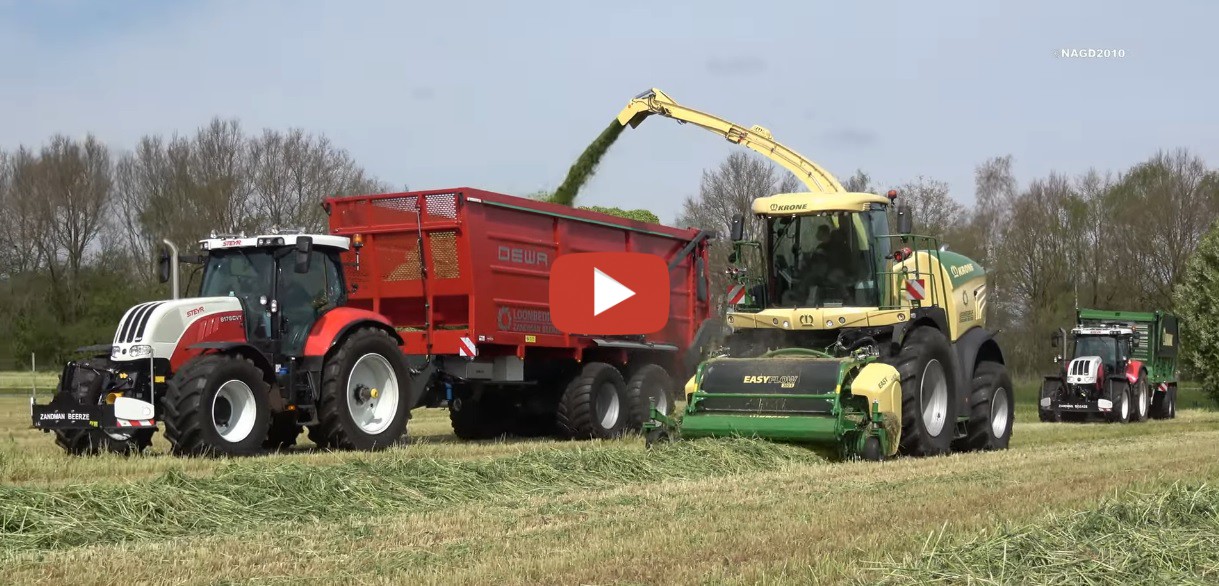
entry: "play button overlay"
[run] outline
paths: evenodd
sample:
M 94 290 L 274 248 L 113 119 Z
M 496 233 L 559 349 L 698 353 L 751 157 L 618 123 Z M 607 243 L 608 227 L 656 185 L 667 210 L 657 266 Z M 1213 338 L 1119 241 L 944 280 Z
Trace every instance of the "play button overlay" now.
M 634 296 L 635 292 L 604 273 L 599 269 L 594 267 L 594 304 L 593 315 L 596 316 Z
M 565 333 L 576 335 L 644 335 L 659 332 L 667 324 L 670 307 L 670 277 L 667 265 L 661 257 L 647 253 L 604 252 L 600 253 L 575 253 L 558 256 L 552 264 L 549 281 L 551 318 L 555 328 Z

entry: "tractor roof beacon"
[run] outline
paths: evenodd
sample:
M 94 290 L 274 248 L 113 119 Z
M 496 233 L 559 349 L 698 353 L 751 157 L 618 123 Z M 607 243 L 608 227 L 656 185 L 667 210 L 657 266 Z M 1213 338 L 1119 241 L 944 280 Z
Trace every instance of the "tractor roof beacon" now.
M 761 153 L 795 174 L 809 191 L 755 198 L 751 210 L 761 234 L 746 236 L 747 218 L 737 217 L 732 228 L 733 251 L 729 258 L 736 281 L 729 292 L 725 320 L 731 329 L 720 355 L 703 362 L 687 385 L 687 407 L 674 418 L 654 411 L 646 428 L 650 442 L 685 437 L 749 434 L 777 440 L 836 445 L 845 458 L 881 459 L 901 454 L 928 456 L 959 450 L 1007 449 L 1014 417 L 1011 382 L 998 341 L 985 326 L 986 273 L 977 262 L 940 246 L 934 238 L 912 234 L 909 211 L 898 205 L 898 233 L 891 233 L 888 214 L 898 194 L 849 193 L 828 171 L 777 141 L 765 127 L 743 127 L 678 103 L 654 88 L 629 101 L 617 121 L 637 127 L 647 116 L 658 115 L 702 128 Z
M 71 454 L 144 450 L 161 423 L 173 453 L 181 455 L 242 455 L 293 445 L 304 426 L 319 446 L 352 449 L 378 449 L 391 444 L 404 433 L 413 396 L 420 393 L 398 347 L 401 339 L 381 314 L 346 306 L 347 291 L 340 255 L 353 246 L 347 237 L 274 230 L 264 235 L 216 234 L 199 241 L 200 254 L 180 258 L 171 242 L 160 257 L 160 281 L 173 281 L 173 299 L 138 304 L 123 314 L 110 345 L 80 348 L 90 357 L 65 364 L 55 396 L 45 405 L 31 404 L 33 427 L 55 433 L 57 443 Z M 202 271 L 198 297 L 178 298 L 178 263 L 198 264 Z

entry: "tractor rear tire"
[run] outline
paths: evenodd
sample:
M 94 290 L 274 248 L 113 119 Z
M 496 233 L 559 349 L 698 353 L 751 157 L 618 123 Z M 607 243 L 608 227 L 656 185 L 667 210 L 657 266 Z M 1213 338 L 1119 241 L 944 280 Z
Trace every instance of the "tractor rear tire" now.
M 263 447 L 270 450 L 278 451 L 289 450 L 295 446 L 303 427 L 296 422 L 296 411 L 285 411 L 273 414 L 266 439 L 264 440 Z
M 981 361 L 975 369 L 972 384 L 971 407 L 970 416 L 967 426 L 968 434 L 964 441 L 966 450 L 973 451 L 1003 450 L 1008 448 L 1014 423 L 1014 407 L 1013 384 L 1006 367 L 1002 363 L 990 361 Z
M 1130 422 L 1141 422 L 1150 418 L 1150 394 L 1146 379 L 1145 373 L 1141 373 L 1134 387 L 1131 388 L 1131 394 L 1132 406 L 1130 418 Z
M 55 443 L 68 453 L 74 455 L 93 455 L 102 453 L 129 454 L 141 453 L 150 446 L 154 431 L 150 429 L 123 433 L 109 433 L 100 429 L 69 429 L 67 430 L 55 430 Z M 70 391 L 74 399 L 82 405 L 95 405 L 104 401 L 103 377 L 94 371 L 81 368 L 75 371 L 73 383 L 74 388 Z M 85 365 L 100 369 L 108 367 L 108 362 L 102 359 L 84 361 Z
M 399 347 L 384 330 L 373 326 L 359 329 L 343 340 L 323 366 L 323 378 L 318 413 L 320 433 L 330 447 L 345 450 L 376 451 L 397 443 L 405 433 L 412 405 L 408 405 L 409 374 Z
M 655 401 L 657 409 L 666 416 L 672 413 L 674 402 L 673 383 L 667 371 L 661 366 L 654 364 L 646 364 L 635 370 L 627 383 L 627 394 L 631 411 L 630 430 L 642 433 L 644 424 L 651 419 L 652 402 Z
M 556 423 L 565 437 L 573 439 L 609 439 L 621 436 L 632 418 L 629 412 L 630 399 L 627 395 L 626 384 L 617 368 L 607 363 L 592 362 L 585 365 L 579 374 L 569 384 L 561 397 L 556 414 Z
M 1113 403 L 1112 407 L 1106 417 L 1107 421 L 1111 423 L 1127 423 L 1130 421 L 1131 405 L 1131 392 L 1130 385 L 1122 381 L 1111 380 L 1107 383 L 1108 389 L 1106 395 Z
M 191 456 L 215 455 L 234 456 L 252 455 L 262 451 L 271 423 L 268 395 L 269 387 L 263 377 L 264 373 L 248 359 L 234 355 L 207 355 L 191 360 L 172 377 L 168 384 L 164 399 L 165 436 L 174 455 Z
M 954 373 L 955 365 L 951 349 L 945 335 L 933 327 L 922 326 L 916 328 L 906 336 L 901 352 L 889 361 L 899 371 L 902 390 L 902 426 L 899 453 L 917 457 L 935 456 L 949 453 L 955 435 L 958 404 Z

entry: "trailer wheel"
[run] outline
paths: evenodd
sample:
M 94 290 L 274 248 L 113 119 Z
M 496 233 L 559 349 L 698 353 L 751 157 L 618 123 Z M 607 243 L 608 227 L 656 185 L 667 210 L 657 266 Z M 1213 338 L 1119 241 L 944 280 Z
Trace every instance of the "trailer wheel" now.
M 407 384 L 409 379 L 399 347 L 383 329 L 367 327 L 358 330 L 345 339 L 337 350 L 325 361 L 319 409 L 319 427 L 329 446 L 349 450 L 379 450 L 396 443 L 406 430 L 411 407 L 407 402 Z
M 654 400 L 657 409 L 665 416 L 671 415 L 674 403 L 674 397 L 672 380 L 667 371 L 661 366 L 654 364 L 647 364 L 636 370 L 627 383 L 627 394 L 631 408 L 632 417 L 628 427 L 634 431 L 642 431 L 642 426 L 651 419 L 651 408 Z
M 585 365 L 578 376 L 568 385 L 560 400 L 556 415 L 556 422 L 566 437 L 578 439 L 608 439 L 620 436 L 626 428 L 631 417 L 628 411 L 630 403 L 622 375 L 614 366 L 604 363 L 592 362 Z
M 900 372 L 903 402 L 902 427 L 899 453 L 919 457 L 941 455 L 949 452 L 955 434 L 958 402 L 953 373 L 954 365 L 951 349 L 943 333 L 931 327 L 923 326 L 915 329 L 906 337 L 901 352 L 891 360 Z
M 1149 418 L 1150 401 L 1148 385 L 1147 385 L 1145 373 L 1140 373 L 1140 376 L 1131 392 L 1132 396 L 1133 407 L 1130 418 L 1130 422 L 1139 422 L 1144 421 Z
M 998 362 L 984 361 L 979 363 L 974 373 L 972 384 L 973 389 L 970 400 L 971 410 L 967 426 L 968 434 L 965 442 L 967 450 L 1003 450 L 1008 448 L 1014 421 L 1014 402 L 1012 381 L 1004 365 Z
M 484 440 L 499 437 L 507 432 L 506 418 L 512 414 L 503 409 L 496 409 L 496 403 L 490 395 L 481 396 L 476 399 L 469 390 L 456 392 L 453 401 L 449 407 L 450 420 L 454 433 L 458 438 L 466 440 Z
M 1107 395 L 1113 403 L 1113 405 L 1106 418 L 1110 423 L 1127 423 L 1130 421 L 1131 407 L 1131 400 L 1130 385 L 1122 381 L 1110 380 L 1108 383 L 1108 391 Z
M 141 430 L 123 433 L 106 431 L 98 429 L 86 430 L 55 430 L 55 443 L 68 453 L 74 455 L 92 455 L 102 453 L 128 454 L 141 453 L 151 445 L 153 430 Z M 93 371 L 82 368 L 75 371 L 73 388 L 70 394 L 81 404 L 102 404 L 105 400 L 105 394 L 102 387 L 104 381 L 101 375 Z M 85 365 L 100 369 L 109 366 L 105 360 L 90 360 L 84 362 Z
M 291 410 L 273 414 L 266 439 L 263 444 L 264 448 L 277 451 L 290 449 L 296 445 L 298 437 L 303 430 L 303 426 L 299 425 L 296 420 L 296 413 Z
M 271 421 L 267 394 L 270 386 L 263 380 L 263 372 L 249 360 L 234 355 L 207 355 L 188 362 L 168 383 L 164 400 L 165 410 L 165 434 L 175 455 L 249 455 L 259 452 L 267 436 Z

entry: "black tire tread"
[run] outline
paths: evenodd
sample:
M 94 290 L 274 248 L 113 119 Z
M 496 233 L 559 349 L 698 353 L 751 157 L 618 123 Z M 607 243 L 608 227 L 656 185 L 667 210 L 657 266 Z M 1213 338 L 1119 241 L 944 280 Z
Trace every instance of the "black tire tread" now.
M 392 440 L 384 442 L 368 442 L 351 434 L 343 424 L 343 415 L 346 410 L 346 365 L 352 354 L 352 347 L 364 340 L 373 339 L 385 344 L 386 352 L 391 347 L 397 351 L 397 345 L 385 330 L 375 327 L 362 327 L 346 337 L 324 365 L 321 395 L 318 407 L 318 420 L 316 436 L 324 440 L 329 449 L 378 451 L 401 441 L 406 433 L 406 422 L 410 417 L 410 408 L 405 406 L 410 381 L 402 375 L 404 369 L 398 369 L 400 401 L 399 409 L 405 409 L 401 430 Z M 385 356 L 393 365 L 395 356 Z M 390 429 L 398 425 L 391 424 Z
M 610 376 L 618 385 L 620 389 L 625 389 L 625 384 L 619 371 L 610 364 L 598 362 L 589 362 L 567 387 L 560 400 L 556 413 L 556 422 L 563 436 L 572 439 L 609 439 L 620 435 L 623 427 L 620 423 L 615 430 L 603 430 L 594 420 L 594 384 L 599 376 Z M 623 419 L 630 419 L 629 413 Z M 629 403 L 625 406 L 629 409 Z
M 628 381 L 626 393 L 630 410 L 630 417 L 628 423 L 630 429 L 642 433 L 642 426 L 650 420 L 651 408 L 650 400 L 645 389 L 652 384 L 660 385 L 667 397 L 668 405 L 671 411 L 674 404 L 673 382 L 667 370 L 656 364 L 645 364 L 636 369 Z
M 1014 421 L 1008 420 L 1004 437 L 995 438 L 992 433 L 990 417 L 994 391 L 1001 387 L 1007 395 L 1009 413 L 1008 417 L 1013 419 L 1014 409 L 1012 382 L 1006 368 L 1001 362 L 983 361 L 978 363 L 973 375 L 970 402 L 970 418 L 967 425 L 968 434 L 964 442 L 965 448 L 970 451 L 1004 450 L 1008 448 Z
M 256 393 L 267 393 L 262 371 L 249 359 L 237 355 L 221 354 L 209 354 L 188 361 L 170 380 L 163 400 L 164 412 L 165 436 L 170 444 L 172 454 L 182 456 L 195 456 L 216 455 L 216 447 L 209 444 L 203 432 L 202 424 L 197 414 L 203 409 L 202 398 L 209 377 L 214 370 L 235 364 L 246 370 L 249 378 L 260 383 L 252 390 Z M 227 455 L 251 455 L 257 453 L 258 449 L 240 449 Z
M 929 326 L 920 326 L 911 331 L 907 336 L 900 353 L 887 361 L 899 371 L 902 391 L 902 431 L 899 443 L 899 453 L 916 457 L 925 457 L 950 453 L 956 422 L 956 394 L 953 381 L 955 364 L 951 360 L 951 351 L 945 335 L 938 330 Z M 943 364 L 949 388 L 949 399 L 945 425 L 946 440 L 937 440 L 939 445 L 919 442 L 922 417 L 916 379 L 921 373 L 919 365 L 924 362 L 923 354 L 932 352 L 930 346 L 942 346 L 941 350 L 951 362 Z

